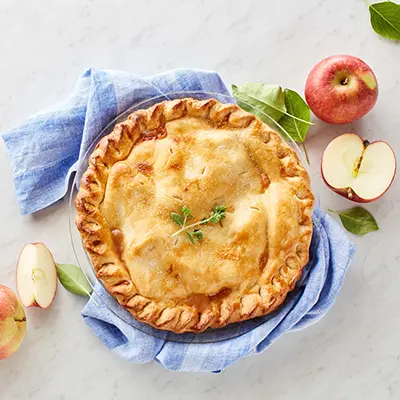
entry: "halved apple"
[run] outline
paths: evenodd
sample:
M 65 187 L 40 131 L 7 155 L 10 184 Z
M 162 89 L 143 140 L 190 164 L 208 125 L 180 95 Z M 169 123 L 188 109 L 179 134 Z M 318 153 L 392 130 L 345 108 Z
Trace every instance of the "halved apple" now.
M 27 307 L 34 306 L 42 308 L 46 308 L 50 306 L 55 296 L 57 288 L 57 275 L 55 263 L 52 255 L 48 248 L 42 243 L 33 243 L 25 245 L 21 252 L 18 262 L 16 275 L 17 277 L 17 290 L 22 303 Z
M 379 198 L 386 192 L 393 182 L 396 172 L 396 157 L 391 147 L 385 141 L 377 141 L 370 143 L 366 140 L 361 139 L 357 134 L 351 133 L 346 133 L 332 140 L 327 147 L 323 155 L 321 166 L 321 173 L 326 185 L 337 193 L 353 201 L 363 203 L 370 202 Z

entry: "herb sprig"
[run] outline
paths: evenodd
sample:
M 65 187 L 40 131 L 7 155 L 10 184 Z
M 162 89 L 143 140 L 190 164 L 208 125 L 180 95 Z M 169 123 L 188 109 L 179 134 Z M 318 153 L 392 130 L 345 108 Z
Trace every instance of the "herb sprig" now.
M 189 225 L 186 225 L 188 219 L 193 218 L 192 213 L 188 206 L 184 205 L 181 210 L 182 215 L 175 212 L 171 212 L 171 220 L 182 228 L 172 234 L 173 238 L 181 233 L 185 232 L 189 240 L 193 244 L 195 244 L 195 240 L 199 241 L 203 239 L 204 235 L 201 229 L 198 228 L 194 229 L 197 226 L 208 224 L 208 223 L 215 224 L 221 221 L 225 217 L 225 213 L 227 208 L 223 205 L 218 205 L 214 207 L 209 216 L 204 218 L 199 221 Z

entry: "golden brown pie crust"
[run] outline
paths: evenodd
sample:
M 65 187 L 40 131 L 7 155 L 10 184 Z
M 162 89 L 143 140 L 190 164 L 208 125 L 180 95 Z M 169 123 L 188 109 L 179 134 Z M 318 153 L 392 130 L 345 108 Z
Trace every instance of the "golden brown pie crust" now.
M 214 99 L 201 101 L 188 98 L 156 104 L 149 109 L 134 112 L 123 122 L 116 125 L 112 133 L 101 139 L 89 160 L 75 203 L 78 213 L 76 223 L 97 275 L 111 295 L 138 320 L 158 328 L 177 332 L 201 332 L 208 328 L 216 328 L 270 313 L 278 307 L 293 288 L 309 258 L 309 248 L 313 229 L 311 216 L 314 202 L 308 175 L 294 151 L 269 127 L 234 104 L 223 104 Z M 184 234 L 171 236 L 179 227 L 171 220 L 170 213 L 186 205 L 193 211 L 192 223 L 208 215 L 217 203 L 227 206 L 226 218 L 219 224 L 201 226 L 205 237 L 193 246 Z

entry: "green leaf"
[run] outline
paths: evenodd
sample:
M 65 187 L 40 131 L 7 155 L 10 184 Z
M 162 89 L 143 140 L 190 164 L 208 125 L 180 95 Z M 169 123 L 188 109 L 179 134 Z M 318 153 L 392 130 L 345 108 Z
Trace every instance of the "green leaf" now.
M 284 94 L 281 87 L 277 85 L 266 84 L 257 82 L 248 82 L 240 86 L 232 85 L 233 96 L 237 101 L 239 106 L 246 111 L 250 112 L 267 124 L 271 124 L 271 119 L 274 121 L 279 121 L 286 111 L 284 96 Z M 267 114 L 270 118 L 266 117 L 263 113 Z
M 181 215 L 175 212 L 171 212 L 171 219 L 177 224 L 183 227 L 184 221 Z
M 184 217 L 188 218 L 192 216 L 191 210 L 186 205 L 182 207 L 181 212 L 183 213 Z
M 193 233 L 193 234 L 196 238 L 198 240 L 202 240 L 204 235 L 203 236 L 203 232 L 201 230 L 197 229 L 195 229 Z
M 90 284 L 89 284 L 80 268 L 74 265 L 70 264 L 56 264 L 56 269 L 58 277 L 61 283 L 65 289 L 72 293 L 83 296 L 90 296 L 93 290 Z
M 214 215 L 210 217 L 208 221 L 211 223 L 217 223 L 221 220 L 220 219 L 217 215 Z
M 380 230 L 376 221 L 369 211 L 361 207 L 355 207 L 346 211 L 338 212 L 330 209 L 327 211 L 337 214 L 340 218 L 342 223 L 346 230 L 354 234 L 359 235 L 364 235 L 372 231 Z
M 246 111 L 250 112 L 268 124 L 274 123 L 283 135 L 291 138 L 296 141 L 303 142 L 303 146 L 307 162 L 309 163 L 308 155 L 304 143 L 305 137 L 309 126 L 314 124 L 310 122 L 310 110 L 308 106 L 301 97 L 294 91 L 287 89 L 283 92 L 279 86 L 275 85 L 268 85 L 260 83 L 247 83 L 239 87 L 232 85 L 233 95 L 237 101 L 239 106 Z M 263 94 L 259 94 L 263 89 Z
M 218 205 L 213 208 L 214 213 L 221 214 L 225 214 L 225 212 L 227 208 L 226 206 L 222 205 Z
M 400 40 L 400 5 L 389 1 L 369 5 L 370 19 L 371 24 L 376 33 L 380 35 L 385 38 L 393 40 Z
M 222 205 L 219 205 L 215 206 L 210 214 L 210 216 L 207 220 L 211 223 L 217 223 L 222 219 L 225 217 L 225 212 L 227 207 L 226 207 Z
M 286 88 L 284 92 L 285 96 L 285 104 L 287 111 L 288 115 L 286 114 L 280 119 L 279 124 L 285 131 L 281 130 L 281 133 L 286 136 L 286 133 L 289 134 L 292 139 L 297 142 L 304 142 L 306 135 L 310 125 L 310 109 L 300 95 L 294 91 Z M 305 121 L 309 123 L 303 122 Z
M 192 244 L 195 244 L 195 241 L 193 236 L 192 233 L 191 233 L 187 231 L 185 232 L 187 236 Z

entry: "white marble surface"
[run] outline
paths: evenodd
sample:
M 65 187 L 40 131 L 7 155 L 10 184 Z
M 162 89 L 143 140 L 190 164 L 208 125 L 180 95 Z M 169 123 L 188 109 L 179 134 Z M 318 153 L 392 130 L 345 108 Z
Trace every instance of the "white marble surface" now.
M 354 130 L 371 139 L 386 139 L 398 152 L 400 143 L 399 82 L 400 46 L 377 37 L 370 27 L 367 6 L 363 0 L 221 1 L 112 1 L 66 0 L 17 2 L 12 0 L 0 0 L 0 131 L 5 131 L 41 109 L 62 99 L 70 93 L 79 74 L 87 67 L 113 68 L 145 75 L 176 67 L 194 67 L 217 70 L 228 84 L 254 80 L 276 83 L 302 92 L 305 79 L 312 66 L 323 57 L 337 53 L 349 53 L 365 59 L 376 72 L 380 86 L 380 98 L 374 110 L 360 122 L 350 126 L 329 126 L 320 122 L 312 129 L 307 142 L 323 208 L 345 208 L 351 205 L 325 188 L 319 179 L 318 164 L 325 145 L 337 134 Z M 400 399 L 400 289 L 399 241 L 400 189 L 398 180 L 382 199 L 366 207 L 377 217 L 381 231 L 356 239 L 358 251 L 336 305 L 322 321 L 307 330 L 286 336 L 260 356 L 244 359 L 220 375 L 167 372 L 157 364 L 133 365 L 119 359 L 106 349 L 84 324 L 79 313 L 85 301 L 61 289 L 49 310 L 27 309 L 28 332 L 21 349 L 10 358 L 0 363 L 0 398 L 6 400 L 105 399 L 225 399 L 230 398 L 267 399 Z M 69 240 L 67 203 L 63 202 L 34 216 L 20 217 L 13 186 L 11 172 L 4 146 L 0 143 L 0 181 L 1 257 L 0 282 L 15 289 L 15 264 L 20 249 L 26 242 L 45 241 L 60 262 L 74 262 Z

